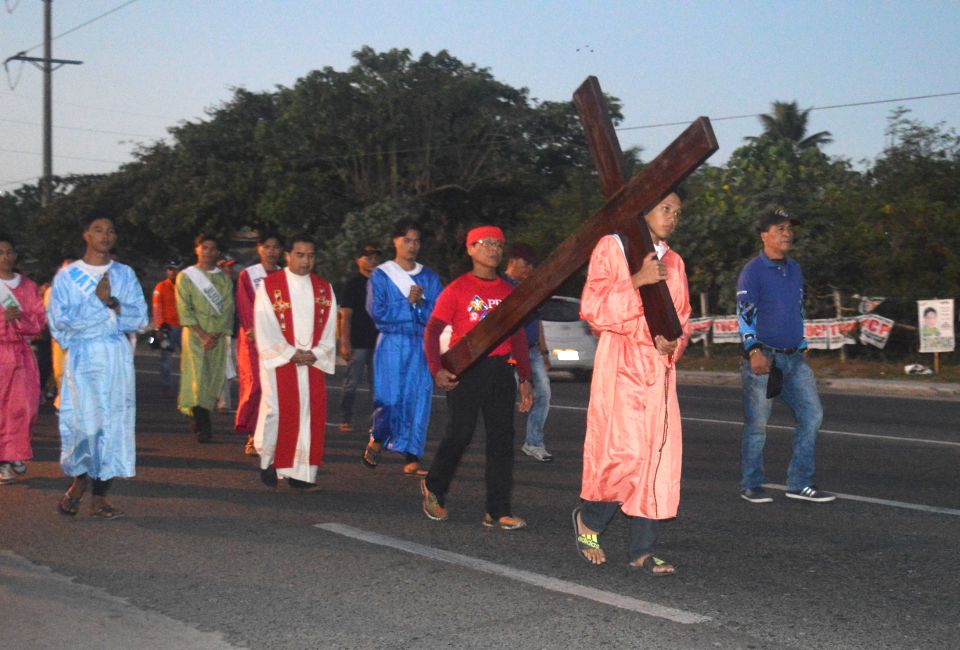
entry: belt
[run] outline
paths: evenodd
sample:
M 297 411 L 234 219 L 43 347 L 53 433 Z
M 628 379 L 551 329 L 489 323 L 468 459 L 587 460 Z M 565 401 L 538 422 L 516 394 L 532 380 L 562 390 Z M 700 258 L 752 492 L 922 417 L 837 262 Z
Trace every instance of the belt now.
M 799 347 L 785 348 L 778 348 L 766 345 L 761 343 L 762 348 L 773 352 L 787 355 L 791 355 L 799 351 Z

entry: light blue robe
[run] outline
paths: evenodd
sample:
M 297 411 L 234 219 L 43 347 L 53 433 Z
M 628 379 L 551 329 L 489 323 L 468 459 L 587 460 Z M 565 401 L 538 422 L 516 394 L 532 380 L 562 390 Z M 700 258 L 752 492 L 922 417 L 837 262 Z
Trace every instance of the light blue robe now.
M 86 276 L 87 293 L 72 278 L 84 269 L 76 262 L 58 272 L 53 283 L 47 313 L 51 335 L 67 352 L 61 391 L 59 421 L 61 440 L 61 467 L 66 476 L 74 477 L 84 473 L 97 480 L 135 476 L 135 379 L 132 346 L 127 334 L 145 326 L 148 322 L 147 307 L 141 285 L 130 267 L 113 261 L 108 270 L 112 295 L 120 301 L 120 314 L 108 309 L 89 288 L 91 281 L 94 287 L 101 277 Z
M 368 284 L 367 309 L 380 332 L 374 354 L 374 408 L 372 432 L 374 440 L 384 443 L 385 448 L 395 452 L 412 454 L 422 458 L 426 440 L 426 433 L 429 422 L 433 389 L 433 380 L 427 365 L 423 344 L 424 330 L 443 286 L 438 276 L 425 266 L 418 273 L 410 276 L 415 283 L 423 287 L 423 304 L 414 307 L 393 282 L 380 268 L 375 269 Z

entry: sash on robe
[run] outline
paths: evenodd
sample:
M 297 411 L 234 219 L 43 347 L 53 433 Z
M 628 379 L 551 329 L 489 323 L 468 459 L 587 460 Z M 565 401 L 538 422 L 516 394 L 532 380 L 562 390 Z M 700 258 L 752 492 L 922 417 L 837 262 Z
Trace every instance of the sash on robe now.
M 378 266 L 387 276 L 401 292 L 405 298 L 408 298 L 412 287 L 416 285 L 411 276 L 419 273 L 423 267 L 417 262 L 413 271 L 408 272 L 393 260 L 390 260 Z
M 275 369 L 278 401 L 278 427 L 274 465 L 276 469 L 293 468 L 299 434 L 300 412 L 297 365 L 293 363 L 288 363 Z M 325 424 L 326 393 L 323 372 L 311 365 L 308 369 L 308 393 L 310 397 L 310 454 L 309 465 L 322 465 Z M 288 344 L 296 347 L 290 292 L 285 273 L 268 274 L 263 280 L 268 298 L 272 300 L 273 311 L 280 325 L 281 331 Z M 311 349 L 317 346 L 327 323 L 332 292 L 329 283 L 311 273 L 314 301 L 314 324 Z
M 268 273 L 263 266 L 261 262 L 246 268 L 245 271 L 255 292 L 258 287 L 260 283 Z
M 19 286 L 21 277 L 18 273 L 10 282 L 14 284 L 12 287 L 7 284 L 8 281 L 0 279 L 0 308 L 15 307 L 19 310 L 23 309 L 13 292 L 12 289 Z
M 216 312 L 217 314 L 221 314 L 223 310 L 223 298 L 203 271 L 195 265 L 182 271 L 188 277 L 204 296 Z M 210 272 L 220 273 L 220 269 L 216 269 Z
M 67 267 L 66 272 L 77 288 L 85 298 L 93 294 L 102 276 L 92 277 L 80 266 L 81 262 L 77 261 Z

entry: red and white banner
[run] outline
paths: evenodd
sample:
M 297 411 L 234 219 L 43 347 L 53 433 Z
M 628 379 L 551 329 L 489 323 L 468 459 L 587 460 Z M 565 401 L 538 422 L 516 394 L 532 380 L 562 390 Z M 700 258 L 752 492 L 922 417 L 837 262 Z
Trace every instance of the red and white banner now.
M 843 319 L 817 319 L 804 321 L 805 335 L 809 349 L 838 349 L 844 345 L 857 342 L 848 336 L 857 325 L 857 318 L 845 318 Z
M 691 330 L 690 339 L 689 343 L 696 343 L 706 340 L 707 336 L 710 331 L 713 321 L 713 317 L 704 317 L 700 318 L 692 318 L 689 322 Z
M 893 320 L 873 314 L 860 316 L 859 320 L 860 332 L 859 337 L 860 343 L 872 345 L 881 349 L 884 348 L 888 340 L 894 324 Z
M 725 343 L 740 343 L 737 316 L 720 316 L 714 318 L 712 326 L 713 336 L 713 342 L 718 344 Z

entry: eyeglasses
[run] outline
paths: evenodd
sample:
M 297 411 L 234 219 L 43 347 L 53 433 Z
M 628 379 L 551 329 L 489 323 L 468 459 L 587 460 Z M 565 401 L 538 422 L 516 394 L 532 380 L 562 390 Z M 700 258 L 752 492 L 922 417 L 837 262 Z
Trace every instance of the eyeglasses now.
M 474 245 L 481 245 L 486 248 L 491 249 L 497 249 L 499 250 L 503 248 L 503 243 L 498 240 L 494 239 L 486 239 L 484 240 L 480 240 L 474 243 Z

